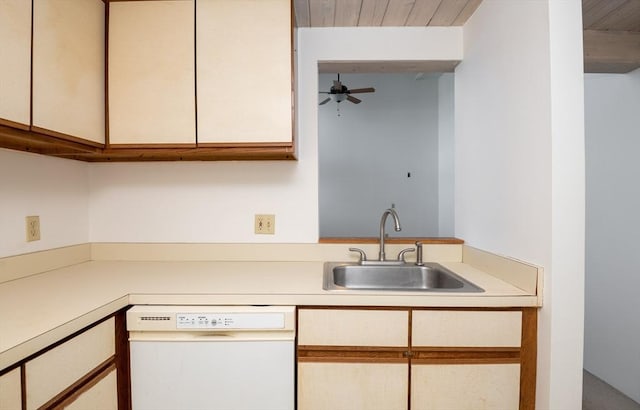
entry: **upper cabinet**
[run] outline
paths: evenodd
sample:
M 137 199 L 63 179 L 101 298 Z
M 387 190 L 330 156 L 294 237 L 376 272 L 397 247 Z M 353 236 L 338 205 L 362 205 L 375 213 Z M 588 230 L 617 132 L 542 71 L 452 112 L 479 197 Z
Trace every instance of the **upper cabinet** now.
M 198 130 L 198 143 L 202 145 L 210 143 L 292 143 L 292 25 L 290 0 L 198 0 L 196 14 L 196 45 Z
M 28 129 L 30 124 L 30 83 L 31 61 L 31 2 L 23 0 L 1 0 L 0 5 L 0 56 L 0 104 L 0 125 L 9 125 L 23 129 Z
M 104 2 L 100 0 L 67 0 L 63 1 L 41 0 L 33 0 L 33 131 L 73 140 L 79 139 L 89 141 L 101 146 L 105 142 L 104 83 L 105 60 L 104 55 L 105 9 Z
M 108 77 L 109 143 L 113 145 L 126 144 L 142 145 L 155 144 L 190 144 L 195 146 L 196 140 L 195 105 L 195 75 L 194 0 L 158 1 L 109 2 Z
M 139 0 L 135 1 L 73 0 L 0 0 L 0 132 L 0 147 L 89 161 L 199 160 L 264 160 L 295 159 L 293 99 L 293 33 L 291 0 Z

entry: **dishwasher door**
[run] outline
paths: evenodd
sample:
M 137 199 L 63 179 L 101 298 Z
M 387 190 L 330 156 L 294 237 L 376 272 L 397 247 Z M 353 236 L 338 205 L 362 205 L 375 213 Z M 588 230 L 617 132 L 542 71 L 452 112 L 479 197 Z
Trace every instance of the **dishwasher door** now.
M 293 307 L 169 307 L 161 310 L 157 307 L 135 306 L 127 315 L 130 334 L 131 375 L 132 405 L 134 410 L 288 410 L 295 408 L 295 311 Z

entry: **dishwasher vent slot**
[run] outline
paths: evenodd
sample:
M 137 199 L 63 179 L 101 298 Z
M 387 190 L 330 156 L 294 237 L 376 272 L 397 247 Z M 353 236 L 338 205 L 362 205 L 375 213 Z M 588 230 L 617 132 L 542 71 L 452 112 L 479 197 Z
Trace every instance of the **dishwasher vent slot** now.
M 171 320 L 171 316 L 140 316 L 139 320 L 142 321 L 169 321 Z

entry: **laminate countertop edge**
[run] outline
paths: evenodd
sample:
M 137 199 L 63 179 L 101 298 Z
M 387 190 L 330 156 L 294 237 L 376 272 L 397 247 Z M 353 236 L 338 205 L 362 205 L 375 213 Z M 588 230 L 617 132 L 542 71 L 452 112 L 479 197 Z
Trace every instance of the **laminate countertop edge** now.
M 89 261 L 0 284 L 0 372 L 44 348 L 129 305 L 138 304 L 213 305 L 243 305 L 262 304 L 285 305 L 381 306 L 474 308 L 539 307 L 539 296 L 525 291 L 494 276 L 462 262 L 440 262 L 446 267 L 486 289 L 483 294 L 433 292 L 327 291 L 322 289 L 322 262 L 248 262 L 174 261 L 170 262 L 118 261 Z

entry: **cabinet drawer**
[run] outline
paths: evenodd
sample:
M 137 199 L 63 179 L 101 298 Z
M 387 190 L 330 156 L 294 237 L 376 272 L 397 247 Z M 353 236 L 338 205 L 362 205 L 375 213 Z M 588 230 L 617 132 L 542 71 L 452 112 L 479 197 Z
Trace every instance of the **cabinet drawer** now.
M 331 309 L 301 309 L 298 315 L 298 345 L 346 346 L 368 346 L 397 347 L 408 346 L 408 311 Z
M 112 318 L 92 328 L 61 345 L 56 347 L 49 351 L 26 363 L 26 373 L 27 409 L 34 409 L 41 406 L 115 354 L 115 320 Z
M 11 409 L 21 409 L 21 378 L 20 367 L 0 376 L 0 410 Z
M 89 389 L 82 393 L 79 397 L 69 404 L 63 407 L 66 410 L 84 410 L 89 409 L 112 410 L 118 410 L 117 389 L 117 380 L 116 371 L 115 369 Z
M 415 310 L 412 314 L 412 346 L 447 347 L 519 347 L 521 343 L 522 312 L 518 311 L 456 311 L 434 310 Z

